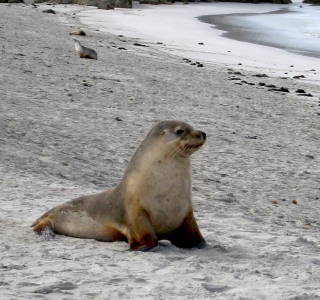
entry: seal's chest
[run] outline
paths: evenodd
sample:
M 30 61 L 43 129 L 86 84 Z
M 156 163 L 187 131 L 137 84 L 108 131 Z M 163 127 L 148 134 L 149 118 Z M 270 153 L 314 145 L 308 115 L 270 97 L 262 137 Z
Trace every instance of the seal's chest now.
M 184 197 L 179 197 L 176 195 L 168 195 L 165 197 L 161 196 L 154 198 L 152 204 L 151 201 L 148 210 L 151 220 L 151 222 L 157 233 L 165 233 L 173 230 L 177 228 L 181 223 L 184 220 L 185 216 L 190 209 L 191 201 L 187 195 L 184 195 Z
M 157 232 L 165 232 L 170 229 L 176 228 L 181 223 L 185 216 L 191 205 L 190 182 L 181 180 L 182 181 L 168 181 L 166 185 L 158 186 L 158 188 L 154 189 L 153 193 L 149 193 L 149 197 L 144 199 L 144 204 L 143 205 L 147 210 L 151 218 L 151 221 Z

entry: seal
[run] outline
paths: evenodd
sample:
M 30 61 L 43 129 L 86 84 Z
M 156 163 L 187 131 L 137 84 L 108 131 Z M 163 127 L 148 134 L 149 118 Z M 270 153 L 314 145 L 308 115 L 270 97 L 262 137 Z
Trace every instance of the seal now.
M 80 58 L 84 58 L 95 59 L 97 60 L 97 52 L 95 50 L 88 48 L 87 48 L 81 45 L 81 44 L 78 40 L 74 39 L 73 39 L 76 51 L 80 57 Z
M 73 35 L 86 36 L 86 33 L 82 30 L 76 30 L 78 31 L 73 31 L 69 33 L 69 35 Z
M 191 195 L 191 167 L 190 156 L 204 144 L 206 139 L 206 133 L 195 129 L 184 121 L 166 120 L 158 123 L 152 128 L 136 151 L 129 163 L 122 180 L 115 188 L 92 195 L 83 196 L 51 209 L 39 218 L 31 225 L 36 233 L 53 232 L 73 237 L 93 239 L 109 242 L 120 241 L 128 241 L 131 250 L 138 250 L 145 251 L 156 247 L 161 239 L 169 240 L 174 245 L 181 248 L 204 247 L 206 243 L 199 229 L 194 216 Z

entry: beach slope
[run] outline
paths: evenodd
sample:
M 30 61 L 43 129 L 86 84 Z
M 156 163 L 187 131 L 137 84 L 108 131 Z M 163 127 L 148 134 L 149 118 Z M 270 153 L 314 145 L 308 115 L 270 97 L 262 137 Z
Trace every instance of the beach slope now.
M 46 14 L 32 6 L 0 4 L 1 54 L 0 70 L 1 102 L 0 129 L 0 181 L 1 185 L 0 204 L 0 299 L 282 299 L 320 299 L 319 219 L 320 203 L 320 154 L 319 150 L 320 130 L 319 88 L 304 79 L 265 77 L 260 73 L 233 69 L 212 63 L 189 61 L 160 50 L 157 45 L 144 46 L 140 40 L 100 32 L 79 23 L 73 12 Z M 208 245 L 206 249 L 192 250 L 179 249 L 165 241 L 161 242 L 156 252 L 129 252 L 125 242 L 106 243 L 57 235 L 46 239 L 33 234 L 30 224 L 48 209 L 79 196 L 111 188 L 119 182 L 132 155 L 152 126 L 162 119 L 176 119 L 185 121 L 207 133 L 207 144 L 193 156 L 193 197 L 195 216 Z M 78 37 L 82 44 L 97 51 L 99 60 L 83 60 L 76 54 L 70 32 L 78 29 L 86 31 L 86 37 Z M 302 89 L 313 97 L 299 96 L 296 89 Z

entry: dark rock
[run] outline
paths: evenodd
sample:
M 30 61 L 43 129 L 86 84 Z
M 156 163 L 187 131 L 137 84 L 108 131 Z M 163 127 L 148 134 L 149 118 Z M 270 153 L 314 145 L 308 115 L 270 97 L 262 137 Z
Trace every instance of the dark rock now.
M 55 14 L 57 13 L 53 10 L 51 9 L 47 9 L 42 11 L 44 13 L 48 13 Z
M 312 155 L 307 154 L 306 156 L 305 154 L 305 157 L 310 159 L 314 159 L 314 156 Z
M 307 93 L 302 89 L 298 89 L 294 92 L 299 93 Z
M 305 77 L 304 75 L 296 75 L 298 76 L 293 76 L 294 79 L 306 78 Z
M 313 95 L 309 93 L 303 93 L 299 94 L 296 95 L 300 96 L 313 97 Z
M 282 87 L 278 89 L 280 92 L 284 92 L 289 93 L 289 89 Z
M 135 43 L 132 45 L 137 46 L 143 47 L 147 47 L 149 46 L 138 43 Z
M 268 91 L 275 91 L 289 93 L 289 90 L 286 88 L 283 87 L 279 88 L 278 89 L 276 88 L 271 89 Z
M 256 74 L 251 76 L 255 77 L 268 77 L 268 75 L 264 74 Z
M 251 83 L 244 80 L 243 80 L 240 82 L 250 85 L 256 85 L 253 83 Z

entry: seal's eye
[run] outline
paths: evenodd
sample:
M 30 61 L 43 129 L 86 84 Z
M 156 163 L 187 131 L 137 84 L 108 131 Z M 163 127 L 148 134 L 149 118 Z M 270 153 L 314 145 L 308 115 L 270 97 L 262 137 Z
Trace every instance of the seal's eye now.
M 176 133 L 177 135 L 182 136 L 183 135 L 185 131 L 181 129 L 177 130 Z

